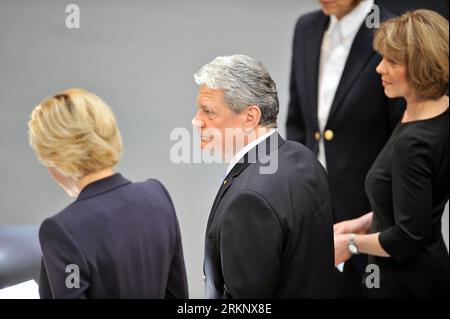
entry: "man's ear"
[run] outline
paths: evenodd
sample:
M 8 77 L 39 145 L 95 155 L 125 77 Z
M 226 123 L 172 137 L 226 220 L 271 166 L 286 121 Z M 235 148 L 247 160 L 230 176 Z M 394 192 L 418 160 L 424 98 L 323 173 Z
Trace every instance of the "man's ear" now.
M 248 106 L 244 113 L 245 118 L 244 119 L 243 127 L 245 131 L 249 130 L 250 131 L 257 128 L 259 124 L 261 117 L 261 111 L 259 107 L 255 105 L 251 105 L 249 106 Z

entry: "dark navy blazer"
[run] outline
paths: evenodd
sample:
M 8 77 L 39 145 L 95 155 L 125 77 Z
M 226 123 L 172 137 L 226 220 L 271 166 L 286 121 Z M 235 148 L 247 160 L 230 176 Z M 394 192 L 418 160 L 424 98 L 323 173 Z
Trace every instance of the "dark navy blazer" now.
M 39 234 L 43 257 L 39 288 L 41 298 L 188 298 L 187 282 L 179 227 L 174 207 L 168 193 L 161 183 L 153 179 L 138 183 L 132 183 L 118 173 L 92 183 L 82 190 L 75 202 L 56 215 L 47 219 L 42 223 Z

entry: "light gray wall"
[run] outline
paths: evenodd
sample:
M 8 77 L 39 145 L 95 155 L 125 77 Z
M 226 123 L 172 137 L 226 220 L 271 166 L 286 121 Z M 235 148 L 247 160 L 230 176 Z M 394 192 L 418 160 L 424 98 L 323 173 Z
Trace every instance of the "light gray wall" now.
M 27 142 L 27 123 L 31 110 L 44 97 L 69 87 L 81 87 L 93 91 L 110 104 L 117 117 L 124 138 L 125 155 L 118 169 L 127 177 L 136 181 L 154 177 L 162 181 L 171 193 L 180 221 L 191 297 L 203 298 L 203 238 L 208 214 L 225 167 L 221 165 L 192 164 L 176 165 L 169 160 L 169 151 L 174 142 L 169 139 L 170 131 L 176 127 L 191 128 L 190 122 L 195 111 L 196 86 L 193 80 L 193 73 L 216 56 L 243 53 L 261 60 L 268 68 L 278 86 L 281 107 L 279 119 L 280 130 L 283 135 L 288 95 L 288 85 L 293 27 L 298 16 L 319 7 L 315 0 L 262 0 L 116 1 L 50 1 L 0 0 L 0 224 L 39 223 L 46 217 L 56 213 L 72 200 L 51 180 L 46 171 L 37 161 Z M 65 6 L 70 3 L 79 4 L 81 11 L 81 29 L 71 31 L 65 27 Z M 448 216 L 445 221 L 448 230 Z

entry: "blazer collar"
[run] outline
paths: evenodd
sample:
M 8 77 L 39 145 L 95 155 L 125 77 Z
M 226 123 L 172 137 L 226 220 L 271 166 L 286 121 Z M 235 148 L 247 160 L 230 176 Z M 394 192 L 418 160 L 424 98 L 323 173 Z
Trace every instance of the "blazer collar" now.
M 233 178 L 237 176 L 248 166 L 253 163 L 255 163 L 264 159 L 279 147 L 286 142 L 285 141 L 276 130 L 275 132 L 259 143 L 253 148 L 248 151 L 243 158 L 241 158 L 231 170 L 225 179 L 226 180 L 231 178 L 230 185 Z
M 368 28 L 364 22 L 357 33 L 352 45 L 337 89 L 330 110 L 328 118 L 328 122 L 331 121 L 336 112 L 353 83 L 371 57 L 376 54 L 372 47 L 372 45 L 374 30 Z
M 119 173 L 116 173 L 110 176 L 93 182 L 87 185 L 80 193 L 76 200 L 79 201 L 96 196 L 127 184 L 131 184 L 131 181 L 125 178 Z
M 329 123 L 335 114 L 352 84 L 361 70 L 370 58 L 375 53 L 372 47 L 374 29 L 369 29 L 363 22 L 354 40 L 336 92 L 332 104 L 328 118 Z M 320 52 L 323 36 L 328 27 L 331 19 L 321 12 L 319 17 L 310 24 L 306 32 L 307 34 L 305 46 L 310 49 L 306 50 L 306 74 L 310 75 L 311 81 L 306 82 L 309 99 L 314 123 L 318 123 L 317 115 L 318 101 L 318 80 L 320 56 Z M 387 14 L 384 8 L 380 7 L 381 21 L 383 21 L 387 18 Z
M 285 141 L 279 134 L 278 132 L 274 132 L 274 133 L 264 140 L 260 142 L 257 146 L 250 150 L 232 169 L 228 174 L 218 192 L 214 201 L 208 221 L 207 228 L 208 229 L 211 223 L 216 211 L 218 205 L 226 192 L 233 183 L 233 179 L 240 175 L 250 164 L 255 163 L 259 161 L 265 163 L 264 159 L 280 147 Z
M 317 109 L 318 97 L 318 80 L 320 55 L 322 39 L 327 28 L 330 22 L 330 18 L 320 12 L 318 18 L 313 20 L 313 21 L 306 30 L 305 45 L 305 61 L 299 62 L 305 65 L 305 72 L 310 81 L 306 81 L 305 85 L 307 89 L 306 93 L 309 100 L 310 114 L 312 114 L 313 123 L 318 127 Z
M 370 59 L 377 54 L 372 48 L 372 44 L 376 28 L 368 28 L 364 22 L 360 28 L 354 40 L 345 66 L 334 98 L 332 104 L 328 118 L 328 123 L 332 120 L 353 83 L 356 79 L 358 75 Z M 393 15 L 383 7 L 379 5 L 380 11 L 380 21 L 382 22 L 389 18 L 393 17 Z

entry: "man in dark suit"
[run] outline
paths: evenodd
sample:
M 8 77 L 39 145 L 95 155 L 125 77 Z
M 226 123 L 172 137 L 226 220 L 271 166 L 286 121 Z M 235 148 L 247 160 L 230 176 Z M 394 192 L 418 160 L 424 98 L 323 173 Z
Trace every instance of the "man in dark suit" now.
M 312 150 L 327 169 L 336 223 L 341 221 L 358 217 L 363 213 L 371 210 L 364 188 L 365 177 L 374 160 L 387 141 L 393 129 L 399 120 L 404 108 L 402 101 L 391 101 L 385 96 L 380 77 L 374 70 L 382 58 L 372 49 L 372 41 L 377 22 L 392 16 L 382 8 L 374 5 L 373 0 L 321 0 L 322 10 L 303 15 L 297 22 L 294 38 L 290 87 L 290 99 L 287 122 L 287 138 L 302 143 Z M 338 273 L 337 281 L 339 297 L 350 298 L 362 297 L 360 281 L 365 268 L 366 260 L 364 256 L 355 256 L 344 265 L 343 273 Z
M 242 54 L 226 57 L 220 57 L 203 67 L 194 77 L 200 86 L 198 97 L 198 110 L 192 124 L 200 129 L 202 147 L 222 156 L 229 165 L 210 213 L 206 231 L 204 267 L 206 298 L 335 298 L 335 284 L 333 244 L 333 219 L 326 173 L 311 151 L 302 145 L 282 139 L 275 130 L 278 111 L 278 102 L 276 86 L 264 66 L 257 61 Z

